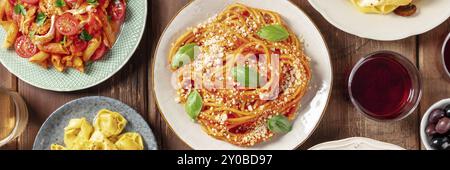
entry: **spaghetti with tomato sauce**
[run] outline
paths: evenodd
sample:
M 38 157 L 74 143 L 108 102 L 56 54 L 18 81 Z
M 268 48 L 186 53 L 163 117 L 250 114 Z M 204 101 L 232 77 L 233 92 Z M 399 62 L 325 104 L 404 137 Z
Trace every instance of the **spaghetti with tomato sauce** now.
M 300 107 L 299 103 L 308 88 L 311 77 L 309 58 L 304 54 L 303 45 L 294 33 L 290 31 L 288 27 L 277 13 L 270 11 L 248 7 L 241 4 L 235 4 L 228 7 L 221 13 L 194 28 L 191 28 L 174 42 L 168 56 L 168 60 L 175 77 L 177 94 L 176 101 L 185 105 L 185 109 L 189 117 L 197 121 L 208 135 L 235 145 L 247 147 L 269 140 L 276 134 L 288 133 L 292 128 L 291 122 L 295 119 L 297 112 Z M 204 83 L 214 84 L 211 88 L 201 88 L 196 85 Z M 245 60 L 244 65 L 238 65 L 240 56 Z M 255 75 L 257 81 L 248 80 L 249 75 Z M 218 88 L 214 85 L 220 85 L 227 88 Z M 278 61 L 278 65 L 274 65 L 274 61 Z M 267 61 L 261 65 L 260 61 Z M 256 63 L 252 67 L 251 63 Z
M 0 24 L 7 32 L 7 37 L 3 46 L 6 48 L 14 48 L 17 54 L 21 57 L 47 68 L 52 66 L 59 71 L 63 71 L 69 68 L 74 68 L 84 73 L 86 63 L 94 61 L 100 60 L 116 41 L 121 26 L 125 19 L 127 0 L 0 0 Z

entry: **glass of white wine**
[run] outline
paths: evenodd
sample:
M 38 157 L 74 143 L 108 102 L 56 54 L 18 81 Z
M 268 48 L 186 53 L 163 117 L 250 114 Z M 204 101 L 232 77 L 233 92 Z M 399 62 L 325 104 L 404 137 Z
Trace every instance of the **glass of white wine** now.
M 26 105 L 22 97 L 17 93 L 7 89 L 0 87 L 0 148 L 5 145 L 17 138 L 23 132 L 27 125 L 28 121 L 28 110 Z

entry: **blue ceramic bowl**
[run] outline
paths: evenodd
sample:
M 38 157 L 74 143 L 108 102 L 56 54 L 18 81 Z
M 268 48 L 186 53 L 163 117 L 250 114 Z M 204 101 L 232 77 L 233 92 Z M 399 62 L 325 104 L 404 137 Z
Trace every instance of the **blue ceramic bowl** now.
M 64 105 L 51 114 L 49 118 L 43 124 L 37 135 L 33 146 L 33 150 L 49 150 L 52 143 L 63 144 L 64 134 L 64 127 L 66 127 L 71 119 L 85 117 L 91 123 L 99 110 L 104 109 L 108 109 L 122 114 L 126 118 L 128 122 L 124 132 L 136 132 L 142 135 L 145 150 L 157 150 L 157 144 L 151 129 L 144 119 L 135 110 L 123 103 L 114 99 L 105 97 L 93 96 L 95 97 L 87 97 L 78 99 L 70 102 Z

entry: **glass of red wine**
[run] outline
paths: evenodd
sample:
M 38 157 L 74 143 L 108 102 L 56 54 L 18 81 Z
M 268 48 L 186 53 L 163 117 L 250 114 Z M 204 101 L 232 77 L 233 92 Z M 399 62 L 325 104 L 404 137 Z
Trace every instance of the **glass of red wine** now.
M 354 67 L 350 74 L 348 81 L 348 91 L 352 102 L 359 112 L 376 121 L 393 121 L 400 120 L 410 115 L 417 107 L 422 96 L 422 85 L 420 73 L 415 65 L 403 56 L 395 52 L 387 51 L 379 51 L 362 58 Z
M 442 51 L 442 59 L 444 67 L 448 76 L 450 77 L 450 33 L 449 33 L 445 40 L 443 44 Z

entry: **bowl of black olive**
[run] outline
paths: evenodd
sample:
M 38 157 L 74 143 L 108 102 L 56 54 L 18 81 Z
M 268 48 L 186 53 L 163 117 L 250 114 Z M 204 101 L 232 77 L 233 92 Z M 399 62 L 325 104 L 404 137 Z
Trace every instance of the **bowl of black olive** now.
M 438 102 L 431 106 L 427 111 L 423 117 L 421 123 L 421 131 L 420 133 L 422 142 L 427 150 L 450 150 L 450 99 L 446 99 Z

